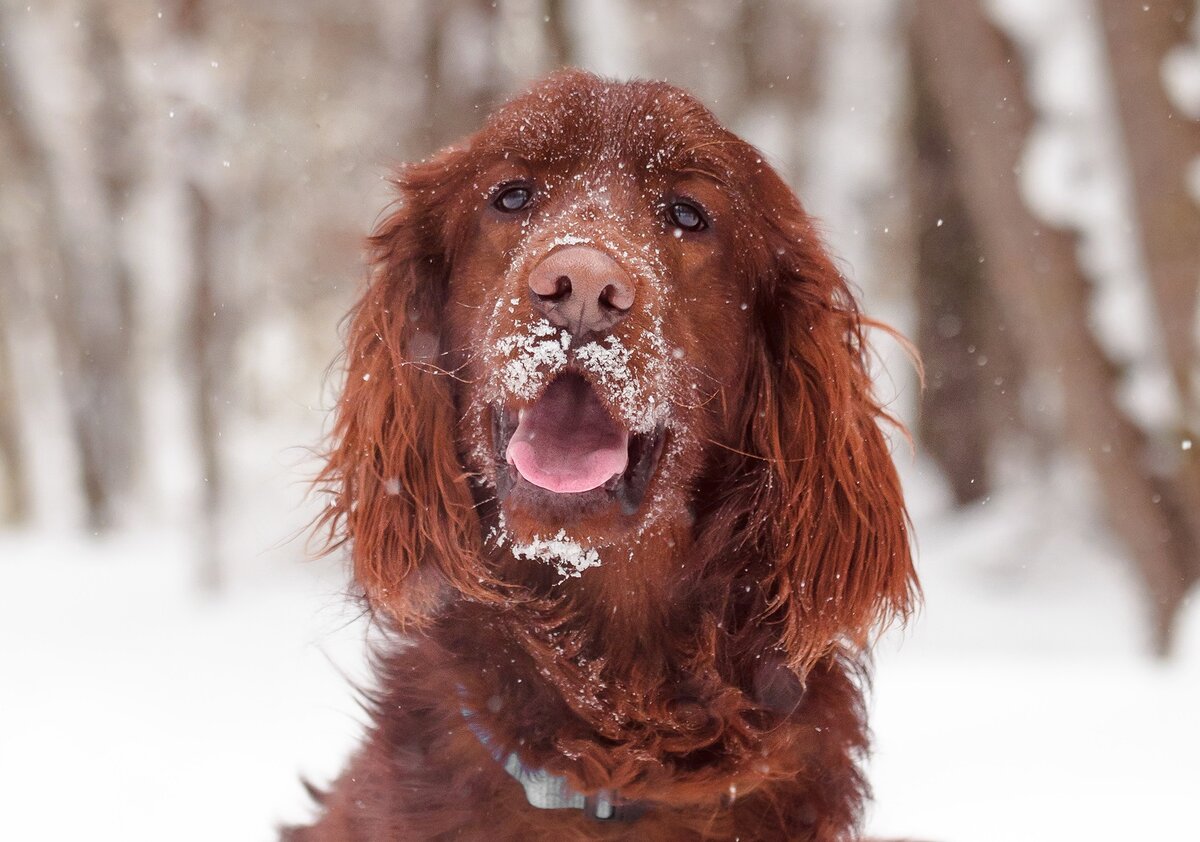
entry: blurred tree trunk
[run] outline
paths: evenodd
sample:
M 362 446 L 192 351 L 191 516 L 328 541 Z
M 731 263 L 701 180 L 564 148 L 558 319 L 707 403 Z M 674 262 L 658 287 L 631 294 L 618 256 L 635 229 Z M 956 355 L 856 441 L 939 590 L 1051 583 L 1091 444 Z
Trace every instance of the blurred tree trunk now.
M 576 46 L 572 37 L 566 15 L 567 0 L 545 0 L 546 34 L 547 49 L 551 66 L 553 68 L 578 64 L 578 59 Z
M 438 148 L 476 129 L 499 99 L 503 91 L 504 73 L 491 46 L 497 42 L 498 14 L 495 4 L 484 0 L 460 0 L 427 4 L 427 26 L 424 57 L 425 101 L 422 147 L 427 150 Z M 471 24 L 483 35 L 481 49 L 465 54 L 460 48 L 462 40 L 459 36 L 462 27 Z M 467 58 L 481 59 L 485 65 L 476 71 L 470 70 Z
M 992 412 L 983 377 L 993 377 L 994 368 L 985 369 L 976 363 L 982 354 L 987 362 L 999 362 L 1000 353 L 992 353 L 984 333 L 993 310 L 980 257 L 982 248 L 953 176 L 951 146 L 937 108 L 919 74 L 913 74 L 912 138 L 915 156 L 912 194 L 917 240 L 917 280 L 914 293 L 917 322 L 916 340 L 925 369 L 926 385 L 918 416 L 918 437 L 945 474 L 957 503 L 963 505 L 985 498 L 989 492 L 988 458 L 991 448 Z
M 202 187 L 192 180 L 186 184 L 186 211 L 191 227 L 190 236 L 192 283 L 190 338 L 190 359 L 193 369 L 192 392 L 201 468 L 200 510 L 201 552 L 199 576 L 201 586 L 208 591 L 220 590 L 225 579 L 221 555 L 220 522 L 226 482 L 221 450 L 221 425 L 220 396 L 224 391 L 223 373 L 231 361 L 230 337 L 222 327 L 221 309 L 215 287 L 213 251 L 215 245 L 213 208 Z
M 807 126 L 821 98 L 818 64 L 820 60 L 824 21 L 804 4 L 771 0 L 743 0 L 737 14 L 737 39 L 726 63 L 735 79 L 740 69 L 741 85 L 731 109 L 731 117 L 737 124 L 748 125 L 764 112 L 783 123 L 790 142 L 782 152 L 783 159 L 775 162 L 788 182 L 794 186 L 802 184 L 812 157 L 805 141 Z M 673 62 L 687 62 L 690 44 L 670 55 Z
M 0 61 L 0 111 L 5 154 L 14 180 L 7 189 L 24 190 L 35 221 L 27 226 L 28 242 L 12 246 L 29 252 L 25 264 L 41 283 L 62 367 L 61 375 L 79 465 L 89 527 L 102 531 L 115 522 L 119 500 L 131 487 L 138 416 L 133 372 L 131 286 L 129 268 L 121 252 L 122 221 L 132 179 L 127 86 L 123 66 L 105 19 L 92 13 L 83 17 L 87 61 L 98 84 L 98 100 L 82 110 L 80 125 L 95 182 L 64 184 L 55 170 L 56 165 L 23 109 L 11 64 Z M 93 207 L 83 197 L 95 197 L 101 208 Z
M 171 142 L 174 165 L 182 191 L 190 287 L 188 331 L 185 348 L 201 472 L 199 520 L 199 582 L 202 588 L 213 593 L 223 586 L 225 574 L 221 548 L 221 520 L 227 480 L 221 444 L 222 404 L 227 388 L 225 374 L 232 365 L 234 332 L 230 325 L 231 316 L 218 289 L 218 235 L 211 180 L 214 126 L 207 104 L 197 101 L 192 92 L 184 88 L 175 92 L 178 129 Z M 201 53 L 206 39 L 208 4 L 201 0 L 177 0 L 172 17 L 174 39 L 171 44 L 182 80 L 202 73 Z
M 16 305 L 6 287 L 15 270 L 15 261 L 0 242 L 0 285 L 0 524 L 21 523 L 28 515 L 25 471 L 19 436 L 19 420 L 16 408 L 16 384 L 9 352 L 9 332 L 14 309 Z
M 1139 224 L 1138 228 L 1147 269 L 1163 329 L 1163 336 L 1171 371 L 1182 394 L 1189 395 L 1196 350 L 1194 324 L 1200 280 L 1200 209 L 1187 190 L 1188 169 L 1200 151 L 1200 124 L 1179 111 L 1169 100 L 1160 75 L 1167 52 L 1186 41 L 1194 6 L 1193 0 L 1155 0 L 1145 3 L 1126 0 L 1100 0 L 1107 43 Z
M 103 529 L 116 522 L 118 500 L 131 489 L 139 424 L 133 355 L 133 318 L 131 270 L 123 252 L 123 229 L 138 156 L 133 146 L 132 100 L 122 53 L 103 11 L 94 7 L 85 18 L 89 64 L 99 80 L 101 94 L 91 113 L 95 163 L 103 205 L 101 215 L 86 209 L 77 213 L 76 227 L 88 230 L 77 254 L 78 270 L 63 275 L 64 289 L 59 298 L 59 331 L 74 377 L 68 378 L 69 403 L 81 445 L 85 492 L 92 528 Z
M 794 121 L 814 107 L 820 95 L 817 69 L 820 58 L 819 45 L 822 20 L 802 5 L 774 0 L 745 0 L 740 4 L 737 20 L 737 36 L 730 62 L 735 69 L 740 67 L 742 88 L 740 102 L 743 112 L 764 99 L 774 108 L 790 105 L 790 119 Z M 671 58 L 682 61 L 686 54 L 675 53 Z M 803 156 L 804 150 L 797 149 L 797 155 Z
M 18 394 L 9 350 L 13 327 L 24 315 L 18 312 L 16 280 L 20 258 L 17 252 L 20 240 L 15 230 L 11 230 L 10 219 L 29 216 L 21 200 L 29 195 L 28 171 L 31 155 L 30 140 L 25 134 L 11 90 L 6 66 L 0 61 L 0 147 L 7 151 L 0 161 L 0 184 L 4 184 L 4 192 L 0 196 L 0 323 L 0 524 L 21 522 L 27 514 L 27 497 L 24 467 L 19 439 Z M 0 17 L 0 33 L 5 33 L 4 22 Z
M 1115 374 L 1089 329 L 1087 314 L 1088 284 L 1078 263 L 1074 236 L 1036 221 L 1022 199 L 1017 178 L 1025 139 L 1035 117 L 1026 99 L 1018 56 L 985 17 L 979 3 L 959 0 L 915 0 L 912 20 L 916 62 L 937 105 L 955 152 L 954 174 L 983 246 L 989 279 L 1012 324 L 1021 327 L 1030 358 L 1044 370 L 1059 372 L 1065 432 L 1070 442 L 1086 456 L 1099 481 L 1101 501 L 1112 526 L 1134 560 L 1151 601 L 1157 652 L 1168 651 L 1174 620 L 1195 575 L 1186 560 L 1192 550 L 1188 530 L 1163 502 L 1162 489 L 1144 468 L 1146 438 L 1119 410 L 1114 397 Z
M 1170 370 L 1181 401 L 1182 415 L 1176 440 L 1197 440 L 1198 406 L 1192 377 L 1200 362 L 1197 358 L 1196 320 L 1200 277 L 1200 208 L 1188 190 L 1188 170 L 1200 154 L 1200 123 L 1183 114 L 1170 101 L 1162 81 L 1162 67 L 1169 51 L 1187 41 L 1195 0 L 1155 0 L 1151 3 L 1102 0 L 1101 7 L 1126 155 L 1130 165 L 1130 180 L 1139 222 L 1138 232 Z M 1180 510 L 1188 517 L 1195 543 L 1200 545 L 1200 447 L 1179 451 L 1173 476 Z M 1192 564 L 1200 571 L 1200 559 L 1193 557 Z

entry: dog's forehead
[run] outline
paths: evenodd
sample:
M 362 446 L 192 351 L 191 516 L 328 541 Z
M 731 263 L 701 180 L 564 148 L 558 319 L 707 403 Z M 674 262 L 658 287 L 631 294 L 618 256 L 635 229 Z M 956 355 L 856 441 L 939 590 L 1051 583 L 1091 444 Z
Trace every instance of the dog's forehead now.
M 579 162 L 601 160 L 628 161 L 637 168 L 650 171 L 684 166 L 703 155 L 709 141 L 717 146 L 732 137 L 706 108 L 689 93 L 663 82 L 613 82 L 580 72 L 557 73 L 527 93 L 505 104 L 491 116 L 481 135 L 490 146 L 537 163 L 571 165 Z

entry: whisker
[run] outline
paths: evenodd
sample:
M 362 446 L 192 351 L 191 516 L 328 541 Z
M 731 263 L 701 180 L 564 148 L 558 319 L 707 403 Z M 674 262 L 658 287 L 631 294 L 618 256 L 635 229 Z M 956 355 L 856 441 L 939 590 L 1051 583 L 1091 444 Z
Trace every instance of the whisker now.
M 462 364 L 451 370 L 430 362 L 415 360 L 405 360 L 400 363 L 400 367 L 414 367 L 423 372 L 440 376 L 446 376 L 466 385 L 473 385 L 476 381 L 458 376 L 469 362 L 465 360 Z M 446 356 L 450 352 L 445 352 L 439 356 Z
M 769 463 L 792 464 L 796 464 L 811 461 L 812 457 L 801 457 L 777 460 L 758 454 L 747 452 L 707 437 L 700 437 L 701 441 L 714 447 L 743 456 L 747 458 Z
M 680 400 L 671 400 L 672 405 L 680 408 L 692 410 L 701 409 L 705 407 L 718 397 L 719 390 L 715 390 L 709 393 L 708 397 L 696 404 L 690 404 Z
M 498 496 L 494 495 L 493 496 L 479 500 L 474 506 L 473 508 L 477 509 L 485 505 L 492 503 L 498 502 Z

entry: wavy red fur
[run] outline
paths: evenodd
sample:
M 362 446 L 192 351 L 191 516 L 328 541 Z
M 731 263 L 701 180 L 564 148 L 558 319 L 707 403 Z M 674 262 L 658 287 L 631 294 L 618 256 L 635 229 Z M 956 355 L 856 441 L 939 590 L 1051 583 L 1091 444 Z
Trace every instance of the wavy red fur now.
M 664 83 L 612 83 L 572 70 L 554 75 L 501 109 L 470 139 L 399 173 L 400 203 L 370 238 L 371 280 L 348 326 L 345 386 L 321 483 L 333 496 L 323 519 L 331 547 L 348 542 L 356 580 L 373 612 L 395 639 L 376 655 L 377 687 L 367 693 L 373 721 L 362 749 L 322 801 L 322 816 L 313 827 L 284 832 L 288 840 L 464 839 L 847 840 L 854 837 L 867 789 L 858 767 L 867 746 L 862 697 L 872 631 L 909 612 L 918 596 L 901 489 L 878 421 L 891 421 L 870 391 L 864 317 L 795 196 L 752 148 L 725 130 L 692 97 Z M 496 398 L 488 390 L 498 353 L 486 338 L 533 323 L 523 293 L 528 267 L 562 242 L 584 239 L 628 265 L 639 303 L 614 332 L 630 351 L 630 378 L 649 377 L 654 330 L 672 347 L 668 446 L 636 515 L 620 515 L 607 504 L 524 506 L 498 482 L 506 467 L 492 458 Z M 470 710 L 496 749 L 565 778 L 581 794 L 607 789 L 640 806 L 639 818 L 605 823 L 571 809 L 537 810 L 463 719 Z M 562 525 L 544 521 L 561 510 L 565 525 L 594 543 L 602 563 L 573 580 L 512 551 L 513 542 Z M 521 227 L 490 209 L 488 187 L 520 163 L 545 187 Z M 682 186 L 710 204 L 712 231 L 685 239 L 661 223 L 662 201 Z

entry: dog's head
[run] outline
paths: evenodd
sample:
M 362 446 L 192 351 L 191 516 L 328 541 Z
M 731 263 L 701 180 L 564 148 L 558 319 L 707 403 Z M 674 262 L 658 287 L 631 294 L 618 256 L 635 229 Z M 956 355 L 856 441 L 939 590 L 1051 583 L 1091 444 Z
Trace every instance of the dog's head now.
M 760 619 L 778 624 L 779 638 L 794 663 L 806 662 L 839 638 L 862 635 L 882 614 L 907 609 L 913 584 L 903 505 L 864 364 L 863 324 L 851 295 L 794 195 L 754 149 L 722 127 L 695 98 L 663 82 L 613 83 L 570 70 L 555 75 L 500 109 L 469 139 L 397 174 L 400 202 L 372 236 L 373 278 L 350 323 L 345 391 L 338 409 L 334 448 L 322 478 L 336 492 L 325 521 L 352 544 L 356 575 L 372 604 L 403 624 L 428 618 L 449 592 L 493 600 L 506 583 L 497 581 L 496 553 L 544 562 L 561 578 L 587 575 L 592 566 L 672 549 L 686 575 L 719 577 L 746 589 Z

